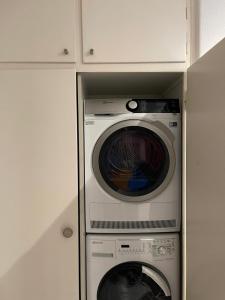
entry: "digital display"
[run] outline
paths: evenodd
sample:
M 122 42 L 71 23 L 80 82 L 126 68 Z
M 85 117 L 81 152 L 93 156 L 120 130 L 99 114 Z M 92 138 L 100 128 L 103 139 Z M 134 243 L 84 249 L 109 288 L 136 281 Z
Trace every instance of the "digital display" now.
M 121 245 L 121 248 L 129 248 L 131 246 L 129 245 Z
M 131 111 L 138 113 L 180 113 L 179 103 L 179 99 L 132 99 L 132 100 L 137 102 L 137 104 L 138 104 L 136 109 Z

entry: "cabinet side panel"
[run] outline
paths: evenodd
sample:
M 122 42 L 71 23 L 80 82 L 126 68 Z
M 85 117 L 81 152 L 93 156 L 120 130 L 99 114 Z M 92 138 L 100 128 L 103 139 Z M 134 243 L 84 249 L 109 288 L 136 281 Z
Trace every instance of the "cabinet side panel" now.
M 84 89 L 82 80 L 82 76 L 80 73 L 77 77 L 77 89 L 78 89 L 77 93 L 78 97 L 78 122 L 79 144 L 79 203 L 80 231 L 80 300 L 86 300 L 86 239 L 85 216 L 85 195 L 84 190 L 85 186 L 84 179 L 84 165 L 85 161 L 84 156 Z
M 225 62 L 224 58 L 225 48 L 225 40 L 224 40 L 194 64 L 188 71 L 188 90 L 187 113 L 187 227 L 187 300 L 197 300 L 224 299 L 225 256 L 224 258 L 225 236 L 225 216 L 224 218 L 225 204 L 224 198 L 225 192 L 225 137 L 224 133 L 225 125 L 225 119 L 224 115 L 225 109 Z

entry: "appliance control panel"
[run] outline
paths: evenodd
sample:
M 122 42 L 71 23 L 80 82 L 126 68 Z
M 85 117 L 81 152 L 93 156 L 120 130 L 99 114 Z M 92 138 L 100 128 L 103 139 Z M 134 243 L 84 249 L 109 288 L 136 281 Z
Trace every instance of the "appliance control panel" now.
M 148 99 L 118 98 L 109 98 L 105 99 L 85 99 L 85 115 L 93 114 L 94 115 L 98 115 L 108 116 L 116 114 L 139 113 L 164 113 L 176 115 L 180 113 L 179 99 Z
M 102 258 L 109 259 L 113 259 L 117 258 L 124 259 L 141 259 L 142 257 L 145 259 L 161 260 L 168 259 L 172 259 L 176 257 L 178 248 L 177 239 L 169 237 L 149 238 L 130 238 L 112 239 L 105 237 L 102 239 L 96 238 L 88 240 L 89 244 L 87 248 L 87 256 L 97 260 Z
M 155 258 L 163 258 L 174 257 L 175 253 L 175 240 L 171 238 L 163 238 L 161 239 L 157 239 L 135 240 L 118 240 L 116 244 L 116 248 L 117 256 L 132 255 L 150 255 Z

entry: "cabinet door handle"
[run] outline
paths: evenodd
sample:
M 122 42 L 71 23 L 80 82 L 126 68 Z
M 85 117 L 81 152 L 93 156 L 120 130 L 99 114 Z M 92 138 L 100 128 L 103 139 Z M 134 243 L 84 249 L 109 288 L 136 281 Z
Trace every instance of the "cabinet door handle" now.
M 63 51 L 64 54 L 67 55 L 69 54 L 69 51 L 66 47 Z
M 94 49 L 92 47 L 89 52 L 90 52 L 90 55 L 94 55 Z
M 73 229 L 69 227 L 67 227 L 63 229 L 63 233 L 62 231 L 64 237 L 67 238 L 71 238 L 73 235 Z

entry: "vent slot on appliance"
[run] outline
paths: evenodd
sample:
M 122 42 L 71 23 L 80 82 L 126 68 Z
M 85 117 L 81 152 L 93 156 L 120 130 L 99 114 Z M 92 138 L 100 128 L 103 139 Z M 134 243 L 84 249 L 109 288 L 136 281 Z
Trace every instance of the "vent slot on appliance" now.
M 163 228 L 171 228 L 176 227 L 176 221 L 177 220 L 174 219 L 170 220 L 163 220 L 143 221 L 102 221 L 92 220 L 91 223 L 91 228 L 96 229 L 143 229 L 156 228 L 154 229 Z

